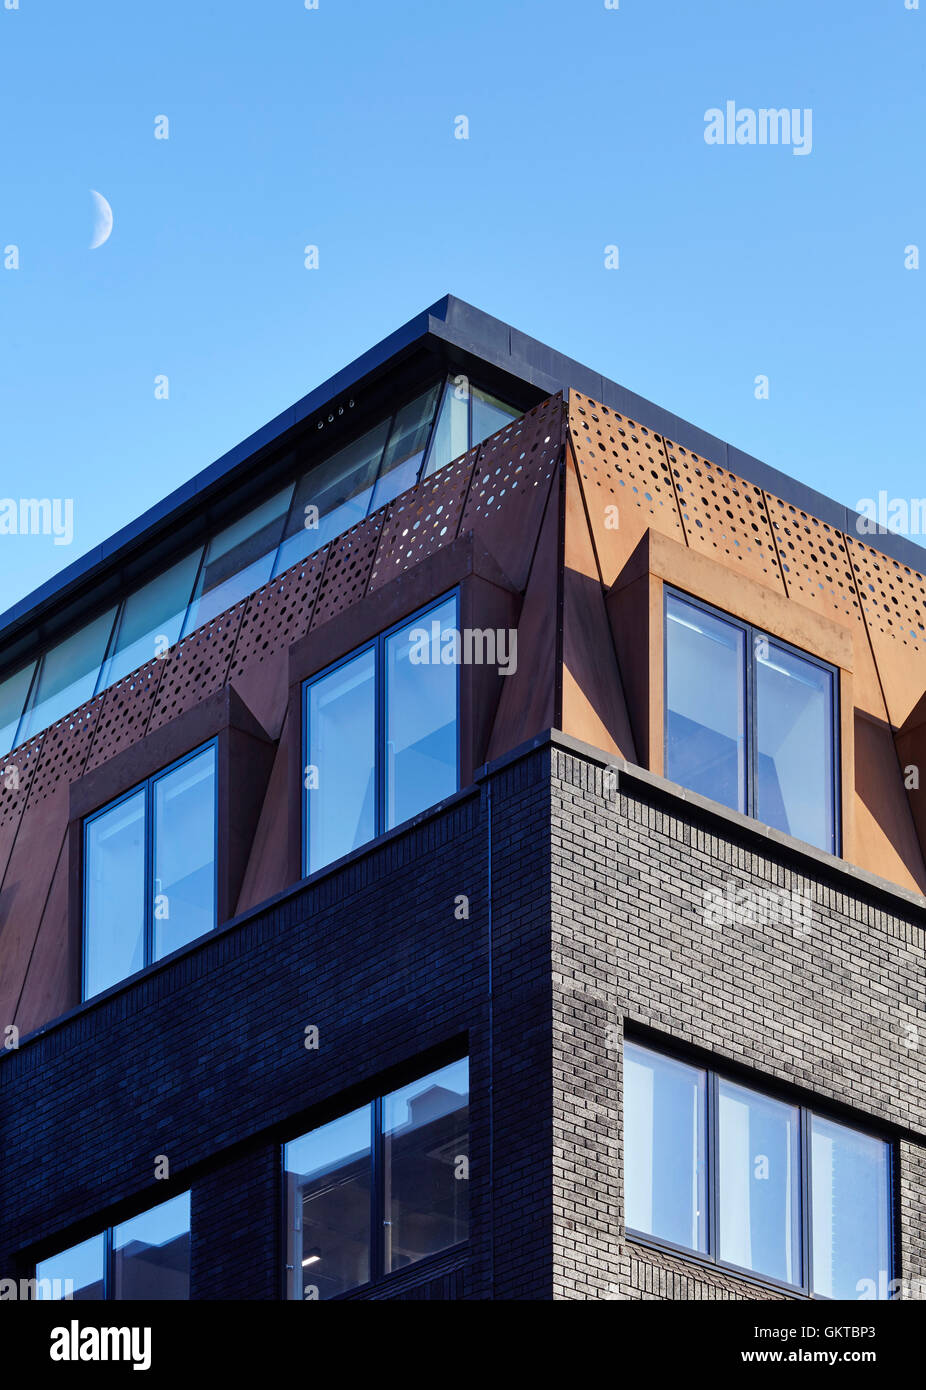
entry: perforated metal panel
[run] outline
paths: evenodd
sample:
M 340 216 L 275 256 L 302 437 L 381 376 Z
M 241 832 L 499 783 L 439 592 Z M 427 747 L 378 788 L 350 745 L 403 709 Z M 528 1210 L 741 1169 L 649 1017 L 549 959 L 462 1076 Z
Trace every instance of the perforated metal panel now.
M 543 402 L 489 438 L 481 446 L 459 528 L 459 535 L 472 531 L 480 536 L 509 579 L 521 590 L 525 587 L 551 481 L 558 464 L 564 437 L 564 407 L 561 393 Z
M 458 532 L 465 499 L 470 486 L 480 449 L 476 447 L 402 494 L 387 508 L 381 537 L 374 561 L 369 586 L 371 592 L 455 539 Z
M 869 630 L 890 639 L 900 647 L 919 652 L 926 644 L 926 577 L 852 537 L 849 542 L 852 563 Z
M 28 811 L 61 788 L 65 788 L 82 775 L 103 703 L 104 696 L 99 696 L 86 703 L 73 713 L 53 724 L 46 732 L 29 792 L 27 807 Z
M 3 850 L 7 830 L 15 829 L 26 803 L 45 734 L 43 732 L 13 751 L 4 759 L 0 760 L 0 867 L 6 861 Z
M 239 633 L 230 672 L 230 679 L 239 674 L 248 665 L 261 662 L 281 648 L 289 645 L 309 631 L 329 548 L 325 546 L 256 591 L 249 599 Z
M 103 695 L 103 705 L 85 770 L 90 771 L 133 744 L 145 735 L 160 681 L 167 664 L 165 659 L 153 659 L 109 688 Z
M 331 544 L 310 628 L 314 630 L 361 598 L 366 591 L 374 559 L 382 531 L 386 508 L 382 508 L 351 529 L 338 540 Z
M 788 596 L 837 620 L 861 621 L 861 614 L 852 567 L 843 533 L 779 498 L 767 493 L 766 500 Z
M 599 539 L 607 529 L 628 529 L 624 509 L 646 518 L 643 527 L 654 523 L 660 531 L 683 541 L 684 535 L 671 473 L 662 437 L 634 421 L 574 390 L 569 393 L 569 420 L 572 443 L 594 534 Z M 608 528 L 608 522 L 616 519 L 617 527 Z M 629 528 L 634 535 L 642 528 L 638 526 Z M 616 514 L 607 512 L 612 507 L 617 509 Z
M 732 565 L 746 575 L 783 592 L 784 588 L 773 536 L 762 489 L 666 439 L 664 445 L 672 472 L 687 542 L 690 548 Z
M 235 644 L 247 601 L 243 600 L 182 640 L 172 651 L 166 663 L 149 725 L 149 731 L 159 728 L 204 699 L 225 684 Z

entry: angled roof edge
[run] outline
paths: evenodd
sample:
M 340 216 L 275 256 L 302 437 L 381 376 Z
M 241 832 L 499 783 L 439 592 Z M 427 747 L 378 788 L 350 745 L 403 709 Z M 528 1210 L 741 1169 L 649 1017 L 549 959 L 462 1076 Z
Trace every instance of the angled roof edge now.
M 856 527 L 858 513 L 783 472 L 742 451 L 571 358 L 448 293 L 400 327 L 214 461 L 151 508 L 0 614 L 0 643 L 22 629 L 28 619 L 39 622 L 45 614 L 65 604 L 74 592 L 103 578 L 150 537 L 162 532 L 168 520 L 175 525 L 202 503 L 205 494 L 233 480 L 254 455 L 281 440 L 285 434 L 341 394 L 382 373 L 392 363 L 429 339 L 485 362 L 549 395 L 572 387 L 680 445 L 850 535 L 862 535 L 865 543 L 919 572 L 926 572 L 926 549 L 889 530 L 860 533 Z

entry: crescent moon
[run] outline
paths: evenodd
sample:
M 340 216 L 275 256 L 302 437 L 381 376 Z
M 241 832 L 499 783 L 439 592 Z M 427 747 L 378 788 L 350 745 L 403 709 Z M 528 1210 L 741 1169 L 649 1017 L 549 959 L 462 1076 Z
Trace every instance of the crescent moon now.
M 95 213 L 94 227 L 89 249 L 96 249 L 107 241 L 112 231 L 113 225 L 113 214 L 109 202 L 97 191 L 91 190 Z

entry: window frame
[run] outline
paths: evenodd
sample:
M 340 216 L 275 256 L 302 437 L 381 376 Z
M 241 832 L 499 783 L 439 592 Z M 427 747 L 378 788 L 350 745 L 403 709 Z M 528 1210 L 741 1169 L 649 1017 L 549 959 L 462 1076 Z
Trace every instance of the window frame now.
M 830 847 L 812 846 L 840 858 L 843 852 L 841 698 L 839 667 L 799 647 L 676 586 L 665 583 L 663 587 L 662 620 L 663 661 L 662 682 L 663 727 L 662 734 L 663 766 L 667 766 L 668 710 L 669 599 L 673 597 L 742 632 L 744 636 L 744 738 L 745 812 L 729 808 L 765 825 L 757 813 L 758 751 L 756 640 L 760 639 L 815 666 L 830 675 L 832 686 L 830 713 L 832 728 L 832 775 L 830 788 L 833 808 L 833 842 Z
M 89 875 L 87 871 L 88 830 L 94 822 L 143 790 L 145 794 L 144 828 L 145 846 L 145 860 L 143 962 L 141 970 L 147 969 L 167 956 L 155 957 L 153 952 L 155 928 L 154 910 L 154 869 L 155 849 L 154 796 L 157 782 L 210 749 L 214 758 L 213 815 L 214 840 L 213 849 L 213 887 L 214 921 L 210 931 L 214 931 L 219 921 L 220 882 L 219 877 L 219 794 L 220 762 L 217 736 L 213 736 L 83 817 L 80 826 L 81 864 L 80 1003 L 86 1003 L 113 988 L 121 987 L 131 975 L 121 978 L 94 995 L 87 995 L 88 939 L 88 903 Z
M 472 1111 L 472 1057 L 469 1049 L 458 1053 L 455 1049 L 442 1060 L 436 1059 L 421 1070 L 414 1068 L 405 1080 L 397 1080 L 375 1090 L 367 1099 L 338 1110 L 309 1128 L 294 1132 L 279 1144 L 280 1190 L 282 1194 L 281 1261 L 282 1302 L 305 1301 L 304 1296 L 299 1300 L 290 1297 L 290 1285 L 294 1267 L 287 1264 L 288 1212 L 286 1181 L 286 1146 L 365 1106 L 370 1110 L 370 1218 L 369 1279 L 332 1296 L 327 1302 L 353 1298 L 386 1282 L 404 1279 L 412 1271 L 426 1270 L 429 1265 L 451 1259 L 467 1249 L 471 1240 L 472 1208 L 470 1204 L 466 1238 L 394 1271 L 385 1269 L 385 1249 L 386 1210 L 385 1199 L 385 1136 L 382 1123 L 384 1101 L 393 1093 L 461 1061 L 467 1062 L 467 1113 Z M 467 1144 L 471 1163 L 472 1122 L 470 1117 L 467 1133 Z
M 408 820 L 386 826 L 388 799 L 386 743 L 387 737 L 386 645 L 389 638 L 407 628 L 453 599 L 455 606 L 455 627 L 460 630 L 461 600 L 460 585 L 455 586 L 303 680 L 301 684 L 301 765 L 303 769 L 300 818 L 301 836 L 301 876 L 305 878 L 328 870 L 339 858 L 312 870 L 309 863 L 310 791 L 304 784 L 304 769 L 308 765 L 309 731 L 309 694 L 311 687 L 355 659 L 370 651 L 374 654 L 374 833 L 371 838 L 346 853 L 350 854 L 373 845 L 384 836 L 400 829 Z M 462 660 L 454 662 L 456 711 L 455 762 L 455 786 L 450 796 L 460 791 L 462 771 Z M 423 807 L 410 821 L 428 812 L 432 807 Z
M 115 1298 L 115 1263 L 114 1232 L 117 1227 L 139 1218 L 180 1197 L 187 1196 L 189 1200 L 188 1236 L 190 1243 L 191 1266 L 190 1277 L 192 1277 L 192 1188 L 185 1188 L 159 1201 L 117 1221 L 112 1221 L 90 1235 L 71 1242 L 62 1249 L 51 1252 L 41 1260 L 33 1261 L 32 1278 L 38 1280 L 38 1267 L 50 1259 L 57 1258 L 74 1247 L 101 1235 L 103 1240 L 103 1268 L 101 1301 L 109 1302 L 134 1300 L 120 1300 Z M 190 1294 L 187 1299 L 174 1301 L 190 1301 Z
M 686 1260 L 720 1272 L 728 1272 L 747 1281 L 812 1300 L 835 1301 L 813 1290 L 813 1255 L 811 1121 L 813 1116 L 847 1128 L 887 1146 L 888 1289 L 896 1278 L 899 1265 L 896 1178 L 897 1149 L 894 1139 L 878 1128 L 838 1114 L 826 1106 L 810 1105 L 783 1086 L 738 1073 L 734 1068 L 713 1065 L 683 1048 L 667 1047 L 633 1031 L 625 1033 L 621 1054 L 623 1083 L 625 1050 L 627 1044 L 672 1061 L 680 1062 L 705 1072 L 705 1117 L 706 1221 L 707 1251 L 698 1251 L 623 1224 L 627 1239 L 639 1245 L 679 1255 Z M 800 1243 L 801 1283 L 790 1283 L 719 1258 L 719 1086 L 723 1081 L 761 1096 L 797 1109 L 799 1169 L 797 1191 Z M 625 1110 L 622 1100 L 623 1153 L 627 1150 Z

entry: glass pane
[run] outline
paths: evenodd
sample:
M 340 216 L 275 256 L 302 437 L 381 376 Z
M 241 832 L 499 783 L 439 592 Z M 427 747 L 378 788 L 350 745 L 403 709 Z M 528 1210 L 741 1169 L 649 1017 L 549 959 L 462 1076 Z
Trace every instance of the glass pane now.
M 890 1292 L 891 1269 L 890 1214 L 890 1149 L 888 1143 L 834 1122 L 811 1116 L 811 1207 L 814 1292 L 836 1300 L 856 1300 L 862 1295 L 886 1300 Z
M 457 607 L 454 598 L 422 615 L 386 640 L 386 761 L 387 828 L 398 825 L 457 790 L 457 712 L 458 662 L 445 663 L 442 658 L 453 654 L 442 635 L 455 630 Z
M 287 1291 L 289 1299 L 325 1299 L 367 1282 L 370 1277 L 370 1243 L 372 1160 L 371 1143 L 372 1107 L 366 1106 L 284 1145 L 284 1160 L 287 1213 L 286 1263 L 288 1267 Z
M 763 639 L 756 639 L 756 689 L 758 758 L 757 781 L 757 817 L 766 823 L 827 851 L 835 850 L 833 673 Z
M 420 397 L 398 411 L 383 458 L 370 506 L 371 512 L 391 501 L 401 493 L 415 485 L 426 448 L 440 388 L 437 384 Z
M 799 1110 L 725 1081 L 718 1081 L 719 1205 L 719 1253 L 721 1260 L 785 1282 L 801 1285 Z
M 162 776 L 153 785 L 154 822 L 154 959 L 158 959 L 213 929 L 216 923 L 215 851 L 216 749 L 211 747 Z
M 715 617 L 669 593 L 666 598 L 666 656 L 665 774 L 669 779 L 741 812 L 745 811 L 745 634 L 742 629 Z
M 706 1073 L 633 1044 L 624 1045 L 625 1221 L 627 1229 L 659 1238 L 696 1251 L 706 1251 Z
M 471 446 L 475 446 L 506 426 L 511 420 L 519 417 L 522 412 L 481 390 L 475 387 L 472 392 L 472 435 Z
M 185 635 L 208 622 L 265 583 L 270 577 L 293 492 L 291 484 L 209 540 L 204 563 L 183 629 Z
M 369 649 L 308 686 L 306 705 L 306 777 L 307 873 L 313 872 L 372 839 L 376 835 L 375 784 L 375 652 Z
M 118 1300 L 185 1300 L 189 1298 L 190 1260 L 190 1193 L 186 1192 L 114 1228 L 113 1247 L 114 1298 Z
M 22 713 L 29 691 L 35 667 L 34 662 L 0 683 L 0 757 L 5 757 L 18 741 L 16 737 Z
M 427 461 L 425 476 L 429 476 L 448 463 L 466 452 L 469 447 L 469 392 L 465 384 L 457 385 L 451 379 L 445 386 L 441 407 Z
M 85 824 L 85 997 L 89 998 L 144 967 L 145 877 L 145 790 L 141 789 Z
M 22 742 L 77 708 L 92 697 L 95 691 L 100 668 L 113 627 L 116 611 L 114 607 L 107 613 L 46 652 L 41 665 L 37 685 L 30 699 L 30 706 L 24 717 L 18 740 Z
M 104 1295 L 103 1283 L 104 1279 L 105 1249 L 104 1235 L 101 1233 L 36 1265 L 37 1299 L 51 1301 L 71 1297 L 75 1300 L 102 1300 Z
M 390 417 L 307 472 L 298 483 L 273 572 L 279 574 L 349 529 L 367 515 L 375 481 L 389 432 Z
M 385 1271 L 395 1271 L 468 1238 L 469 1131 L 468 1126 L 468 1062 L 465 1058 L 383 1098 L 385 1210 Z
M 202 554 L 201 548 L 162 573 L 127 598 L 122 608 L 112 651 L 105 664 L 99 688 L 103 689 L 121 679 L 176 643 L 179 639 Z

